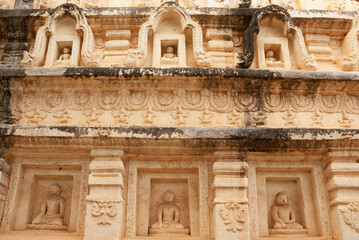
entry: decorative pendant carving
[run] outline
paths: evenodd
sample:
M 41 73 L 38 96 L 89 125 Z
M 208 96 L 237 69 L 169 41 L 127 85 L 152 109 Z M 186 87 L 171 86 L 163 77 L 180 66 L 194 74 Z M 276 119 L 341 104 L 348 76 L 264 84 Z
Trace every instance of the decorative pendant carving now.
M 105 225 L 107 224 L 111 225 L 110 217 L 112 217 L 116 216 L 117 212 L 117 210 L 116 203 L 115 203 L 112 201 L 95 201 L 94 203 L 93 201 L 92 213 L 91 211 L 92 216 L 96 217 L 100 217 L 100 218 L 97 224 L 101 224 Z
M 344 209 L 340 209 L 340 211 L 343 215 L 345 223 L 349 225 L 352 228 L 359 233 L 359 202 L 354 202 L 347 204 L 347 205 Z
M 244 217 L 245 211 L 241 206 L 240 203 L 232 202 L 226 202 L 220 209 L 220 214 L 228 231 L 234 231 L 232 232 L 240 231 L 243 229 L 245 221 Z

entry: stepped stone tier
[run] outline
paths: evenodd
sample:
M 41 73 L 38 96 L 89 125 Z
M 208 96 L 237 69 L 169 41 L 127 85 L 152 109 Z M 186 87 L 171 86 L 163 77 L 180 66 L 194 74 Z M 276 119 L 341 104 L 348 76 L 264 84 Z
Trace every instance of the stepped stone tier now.
M 315 240 L 359 240 L 359 0 L 353 0 L 36 0 L 0 0 L 0 240 Z

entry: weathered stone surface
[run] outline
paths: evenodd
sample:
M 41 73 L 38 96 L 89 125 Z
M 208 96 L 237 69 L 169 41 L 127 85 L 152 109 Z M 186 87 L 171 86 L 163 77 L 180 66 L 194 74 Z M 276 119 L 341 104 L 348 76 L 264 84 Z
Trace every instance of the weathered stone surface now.
M 183 0 L 162 2 L 158 0 L 69 0 L 9 0 L 0 2 L 0 148 L 0 240 L 40 239 L 65 240 L 181 240 L 294 239 L 349 240 L 358 238 L 359 190 L 358 186 L 359 110 L 359 15 L 355 11 L 359 6 L 357 1 L 265 0 L 216 1 Z

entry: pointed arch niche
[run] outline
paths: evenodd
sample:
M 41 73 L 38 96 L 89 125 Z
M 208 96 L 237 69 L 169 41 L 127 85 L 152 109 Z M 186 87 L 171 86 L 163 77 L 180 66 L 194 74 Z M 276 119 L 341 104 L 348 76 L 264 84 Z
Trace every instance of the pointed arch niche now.
M 94 36 L 92 30 L 88 24 L 85 16 L 79 7 L 73 4 L 64 4 L 59 6 L 54 10 L 46 21 L 44 26 L 39 29 L 36 35 L 35 43 L 31 56 L 30 66 L 38 67 L 43 66 L 47 67 L 60 66 L 78 66 L 82 65 L 87 66 L 98 66 L 100 57 L 98 52 L 95 52 L 94 43 Z M 65 58 L 60 56 L 66 52 L 65 48 L 69 49 L 71 56 L 69 60 Z M 60 61 L 64 58 L 64 61 Z
M 148 21 L 141 26 L 139 33 L 138 47 L 135 49 L 130 49 L 128 57 L 127 66 L 150 67 L 206 67 L 211 65 L 211 61 L 210 54 L 203 51 L 203 37 L 201 28 L 198 23 L 194 22 L 188 14 L 175 2 L 165 2 L 151 15 Z

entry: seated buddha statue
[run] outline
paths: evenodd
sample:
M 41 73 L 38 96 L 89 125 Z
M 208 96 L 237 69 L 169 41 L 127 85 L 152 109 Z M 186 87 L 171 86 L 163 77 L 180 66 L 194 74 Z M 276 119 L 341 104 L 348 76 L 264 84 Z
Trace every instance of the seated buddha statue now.
M 50 196 L 45 199 L 42 203 L 41 207 L 41 211 L 39 215 L 35 217 L 31 224 L 55 225 L 59 225 L 61 226 L 64 224 L 63 220 L 65 212 L 65 205 L 66 201 L 64 197 L 60 196 L 61 191 L 62 191 L 60 186 L 56 183 L 51 185 L 49 190 L 50 194 Z
M 66 47 L 63 50 L 63 52 L 58 59 L 54 62 L 54 66 L 68 66 L 70 65 L 71 57 L 71 49 Z
M 303 226 L 297 223 L 296 222 L 295 213 L 293 209 L 289 204 L 288 206 L 288 197 L 284 192 L 280 192 L 276 194 L 275 202 L 275 206 L 274 204 L 271 209 L 271 214 L 273 218 L 274 222 L 273 229 L 303 229 Z
M 173 203 L 175 197 L 173 192 L 169 190 L 165 192 L 164 197 L 164 203 L 163 203 L 158 206 L 157 213 L 157 219 L 158 221 L 152 225 L 153 226 L 149 229 L 151 234 L 162 233 L 180 233 L 187 234 L 189 233 L 189 229 L 185 229 L 183 225 L 179 223 L 180 212 L 179 207 L 175 204 Z
M 268 50 L 267 52 L 266 50 L 265 56 L 265 60 L 267 67 L 284 67 L 284 65 L 282 61 L 277 60 L 273 51 L 274 50 Z

